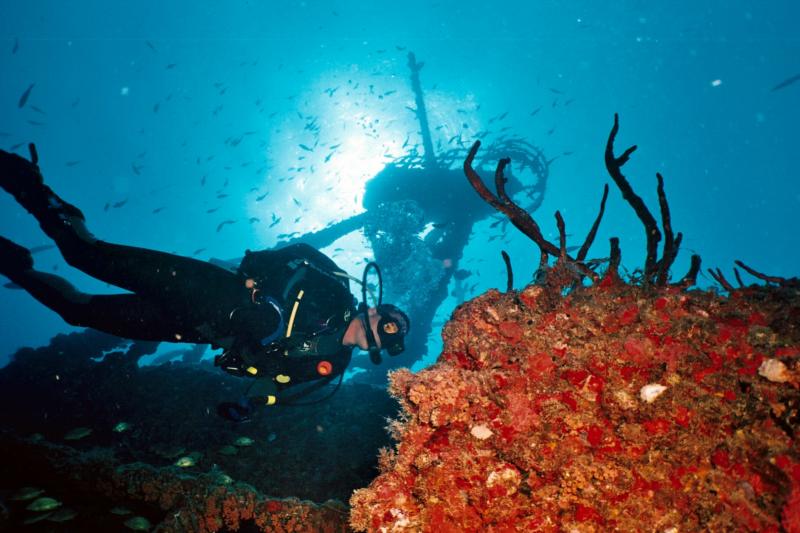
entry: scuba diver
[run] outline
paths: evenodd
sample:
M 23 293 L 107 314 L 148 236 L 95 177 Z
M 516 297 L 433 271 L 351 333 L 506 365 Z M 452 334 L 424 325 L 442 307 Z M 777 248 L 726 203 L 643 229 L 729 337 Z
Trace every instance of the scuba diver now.
M 93 295 L 79 292 L 66 279 L 34 269 L 31 251 L 0 236 L 0 272 L 74 326 L 89 327 L 121 337 L 140 340 L 208 344 L 223 351 L 213 362 L 228 374 L 255 378 L 239 401 L 219 404 L 218 414 L 233 421 L 246 421 L 258 405 L 288 404 L 332 382 L 338 375 L 340 384 L 354 347 L 369 351 L 372 363 L 381 363 L 381 349 L 394 356 L 404 351 L 404 339 L 410 328 L 409 316 L 392 304 L 383 304 L 380 271 L 375 263 L 367 264 L 362 281 L 362 302 L 357 306 L 349 287 L 350 276 L 320 251 L 301 243 L 280 249 L 252 252 L 248 250 L 235 272 L 208 262 L 154 250 L 104 242 L 88 232 L 82 211 L 58 197 L 43 181 L 35 148 L 31 143 L 31 161 L 0 149 L 0 186 L 37 219 L 44 232 L 53 239 L 68 264 L 97 279 L 127 290 L 129 294 Z M 381 288 L 375 308 L 366 306 L 367 273 L 376 270 Z M 286 390 L 299 384 L 306 384 L 298 393 Z

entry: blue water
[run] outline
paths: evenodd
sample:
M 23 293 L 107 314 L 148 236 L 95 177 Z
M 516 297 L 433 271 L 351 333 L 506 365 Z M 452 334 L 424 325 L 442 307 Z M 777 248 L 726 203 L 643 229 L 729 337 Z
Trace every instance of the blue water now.
M 273 246 L 282 234 L 311 231 L 360 212 L 364 183 L 392 159 L 420 141 L 407 65 L 409 50 L 426 63 L 421 76 L 435 141 L 445 142 L 460 132 L 468 147 L 476 131 L 506 129 L 540 147 L 552 162 L 545 201 L 535 216 L 550 239 L 557 239 L 553 212 L 561 210 L 574 244 L 580 244 L 595 215 L 604 183 L 611 183 L 603 165 L 603 151 L 615 111 L 622 117 L 617 152 L 634 143 L 640 147 L 624 170 L 636 190 L 657 214 L 655 172 L 664 174 L 675 230 L 684 232 L 684 245 L 674 269 L 676 279 L 685 273 L 690 253 L 700 253 L 705 267 L 721 267 L 730 279 L 735 258 L 773 275 L 794 276 L 800 271 L 796 214 L 800 207 L 797 167 L 800 82 L 772 92 L 778 82 L 800 73 L 800 40 L 796 30 L 800 4 L 788 1 L 561 2 L 533 0 L 491 3 L 471 1 L 340 2 L 61 2 L 4 2 L 0 28 L 0 148 L 26 154 L 25 142 L 36 142 L 46 183 L 85 212 L 90 229 L 102 240 L 160 249 L 198 257 L 237 258 L 244 249 Z M 514 262 L 518 288 L 530 279 L 539 251 L 511 226 L 502 239 L 489 219 L 478 224 L 460 266 L 473 272 L 470 296 L 505 284 L 505 269 L 498 252 L 508 250 Z M 44 345 L 54 334 L 73 330 L 56 315 L 20 290 L 0 289 L 0 362 L 19 347 Z M 609 237 L 620 236 L 624 266 L 631 270 L 644 264 L 644 231 L 614 185 L 591 257 L 606 257 Z M 4 192 L 0 196 L 0 233 L 28 247 L 49 243 L 32 218 Z M 85 292 L 116 292 L 67 266 L 54 248 L 34 255 L 38 269 L 60 273 Z M 326 250 L 355 275 L 370 252 L 361 234 L 353 234 Z M 439 312 L 443 321 L 457 302 L 450 297 Z M 20 95 L 34 82 L 27 104 L 19 109 Z M 712 284 L 704 274 L 699 285 Z

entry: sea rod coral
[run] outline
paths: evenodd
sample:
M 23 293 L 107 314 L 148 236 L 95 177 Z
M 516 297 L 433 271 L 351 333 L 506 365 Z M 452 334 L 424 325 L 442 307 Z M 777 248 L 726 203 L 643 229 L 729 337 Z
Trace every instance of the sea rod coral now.
M 547 243 L 534 220 L 505 195 L 502 160 L 495 177 L 496 197 L 470 167 L 477 144 L 465 163 L 466 174 L 479 194 L 540 245 L 542 258 L 538 280 L 519 291 L 491 291 L 457 308 L 443 332 L 444 347 L 436 365 L 417 374 L 400 369 L 391 375 L 391 393 L 401 401 L 402 416 L 389 424 L 397 447 L 381 450 L 381 475 L 351 497 L 351 527 L 363 531 L 775 531 L 800 532 L 800 447 L 797 440 L 800 405 L 800 284 L 797 279 L 770 278 L 742 266 L 768 284 L 734 287 L 725 281 L 726 296 L 714 291 L 689 290 L 699 270 L 700 257 L 693 257 L 689 274 L 672 284 L 668 273 L 680 247 L 681 233 L 673 234 L 662 178 L 658 176 L 662 229 L 620 172 L 635 146 L 616 158 L 612 147 L 619 127 L 616 119 L 606 149 L 606 168 L 645 226 L 647 237 L 646 265 L 633 279 L 623 280 L 617 272 L 620 259 L 618 241 L 612 239 L 610 259 L 601 275 L 585 257 L 604 208 L 577 257 L 566 255 L 564 223 L 559 215 L 560 244 Z M 664 243 L 660 259 L 657 247 L 663 235 Z

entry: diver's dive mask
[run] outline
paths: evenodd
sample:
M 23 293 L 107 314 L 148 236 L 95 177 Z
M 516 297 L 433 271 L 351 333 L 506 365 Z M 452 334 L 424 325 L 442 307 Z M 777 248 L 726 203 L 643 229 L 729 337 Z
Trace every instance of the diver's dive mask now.
M 392 357 L 404 352 L 404 338 L 410 329 L 410 321 L 407 315 L 393 304 L 382 304 L 382 279 L 380 269 L 376 263 L 371 262 L 366 265 L 362 278 L 362 302 L 359 307 L 360 318 L 364 327 L 371 361 L 375 364 L 381 364 L 380 350 L 385 349 Z M 378 284 L 379 290 L 376 311 L 381 316 L 377 328 L 382 348 L 378 348 L 370 323 L 366 298 L 367 284 L 367 275 L 370 269 L 374 269 L 378 276 Z

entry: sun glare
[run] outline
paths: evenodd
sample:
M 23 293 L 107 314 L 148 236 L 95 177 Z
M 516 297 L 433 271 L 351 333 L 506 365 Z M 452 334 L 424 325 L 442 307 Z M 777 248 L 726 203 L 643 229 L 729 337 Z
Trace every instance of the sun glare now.
M 342 97 L 330 97 L 321 80 L 305 94 L 297 97 L 310 112 L 305 113 L 303 109 L 287 114 L 280 123 L 267 149 L 273 164 L 265 173 L 262 189 L 272 191 L 267 201 L 251 201 L 248 208 L 251 215 L 269 223 L 260 225 L 260 241 L 268 246 L 287 238 L 319 229 L 363 212 L 362 202 L 366 182 L 382 170 L 386 164 L 404 154 L 403 142 L 416 127 L 413 115 L 409 113 L 406 120 L 393 119 L 407 102 L 398 97 L 389 105 L 383 100 L 377 100 L 355 91 L 342 91 Z M 359 83 L 352 79 L 347 82 L 351 87 L 360 87 Z

